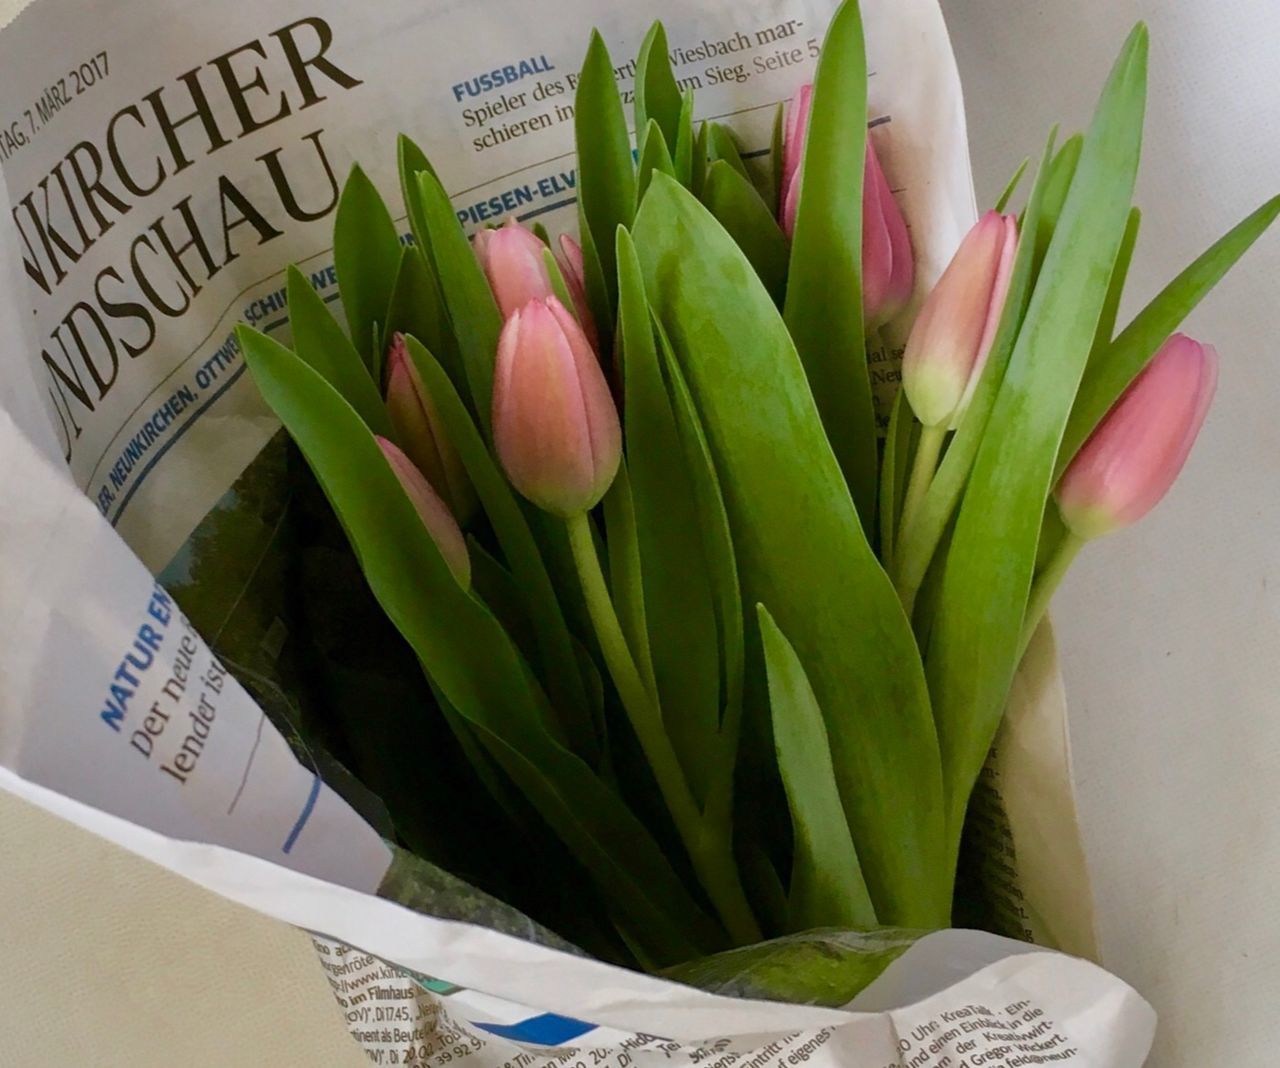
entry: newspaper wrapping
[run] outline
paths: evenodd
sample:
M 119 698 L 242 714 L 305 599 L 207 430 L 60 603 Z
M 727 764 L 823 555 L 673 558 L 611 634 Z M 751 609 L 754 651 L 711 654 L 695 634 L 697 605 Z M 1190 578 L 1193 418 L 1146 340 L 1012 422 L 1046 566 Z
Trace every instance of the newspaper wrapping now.
M 12 224 L 0 229 L 0 597 L 0 785 L 222 895 L 315 933 L 318 953 L 352 1030 L 375 1064 L 629 1064 L 930 1066 L 1139 1065 L 1149 1048 L 1155 1018 L 1141 997 L 1085 959 L 1095 956 L 1090 895 L 1072 796 L 1065 710 L 1051 634 L 1042 627 L 1021 670 L 971 817 L 963 876 L 987 906 L 979 922 L 1023 941 L 962 930 L 931 933 L 907 948 L 849 1007 L 830 1009 L 735 999 L 628 972 L 488 929 L 417 913 L 377 896 L 393 862 L 385 841 L 295 749 L 241 683 L 256 672 L 287 686 L 277 662 L 290 626 L 261 595 L 274 561 L 260 541 L 211 548 L 210 522 L 242 516 L 247 487 L 262 490 L 278 425 L 257 396 L 231 335 L 240 320 L 288 340 L 282 269 L 297 262 L 324 298 L 337 298 L 329 235 L 341 177 L 356 159 L 395 204 L 395 134 L 408 131 L 440 165 L 462 223 L 471 230 L 513 214 L 563 232 L 575 221 L 572 103 L 575 72 L 591 25 L 611 43 L 624 96 L 631 88 L 637 44 L 652 17 L 665 20 L 678 79 L 697 91 L 698 115 L 730 124 L 751 166 L 766 166 L 773 111 L 811 73 L 832 0 L 656 0 L 641 11 L 591 0 L 567 0 L 553 11 L 518 1 L 386 0 L 367 9 L 327 1 L 173 6 L 153 0 L 38 0 L 0 34 L 0 174 Z M 865 0 L 874 138 L 911 225 L 921 291 L 935 279 L 975 214 L 958 77 L 936 0 Z M 893 394 L 897 355 L 893 342 L 870 357 L 879 399 Z

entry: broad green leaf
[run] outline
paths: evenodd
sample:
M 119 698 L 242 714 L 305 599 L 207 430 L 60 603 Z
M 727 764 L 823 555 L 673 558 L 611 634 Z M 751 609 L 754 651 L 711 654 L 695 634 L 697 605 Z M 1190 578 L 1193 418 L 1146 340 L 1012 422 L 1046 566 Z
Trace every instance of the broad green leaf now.
M 1141 223 L 1141 210 L 1133 206 L 1130 211 L 1121 245 L 1111 277 L 1107 294 L 1100 317 L 1089 359 L 1092 364 L 1110 345 L 1113 338 L 1119 309 L 1136 245 Z
M 640 547 L 631 485 L 624 460 L 613 483 L 603 501 L 610 594 L 629 648 L 651 693 L 657 693 L 646 619 Z
M 581 210 L 598 256 L 611 310 L 616 304 L 615 232 L 619 225 L 631 226 L 636 209 L 637 197 L 634 165 L 623 106 L 615 79 L 612 61 L 600 33 L 593 31 L 576 93 L 574 118 L 578 159 L 577 182 Z M 612 323 L 611 313 L 603 322 Z
M 1019 186 L 1030 163 L 1030 157 L 1025 157 L 1017 168 L 994 205 L 994 210 L 1003 213 L 1009 202 Z
M 775 218 L 781 217 L 782 211 L 781 197 L 784 155 L 785 111 L 786 105 L 779 103 L 775 111 L 771 137 L 770 162 L 770 169 L 772 181 L 771 192 L 771 201 Z
M 448 197 L 438 179 L 430 171 L 418 175 L 419 189 L 431 255 L 436 265 L 446 307 L 456 335 L 470 403 L 484 433 L 488 437 L 491 420 L 493 371 L 502 320 L 488 283 L 473 250 L 456 217 Z
M 635 126 L 638 135 L 653 121 L 662 133 L 669 154 L 676 144 L 682 100 L 670 62 L 667 38 L 664 27 L 660 21 L 655 21 L 648 32 L 638 53 L 634 81 L 635 91 L 634 104 Z
M 1056 130 L 1049 134 L 1041 164 L 1022 218 L 1021 236 L 1002 318 L 979 383 L 910 528 L 903 531 L 900 543 L 894 543 L 894 581 L 910 615 L 918 591 L 958 505 L 985 431 L 1032 293 L 1036 255 L 1035 239 L 1054 149 Z
M 795 847 L 789 903 L 789 926 L 794 930 L 831 926 L 874 927 L 876 917 L 842 807 L 822 712 L 800 659 L 763 604 L 756 606 L 766 667 L 775 746 L 795 830 Z
M 793 236 L 785 312 L 786 323 L 800 355 L 827 434 L 869 537 L 873 535 L 878 477 L 878 444 L 862 317 L 862 186 L 865 152 L 867 71 L 861 18 L 856 0 L 844 0 L 831 22 L 817 67 L 803 163 L 803 178 Z
M 697 140 L 705 135 L 705 124 L 699 133 L 695 134 L 693 114 L 694 104 L 694 93 L 690 90 L 685 92 L 681 111 L 679 115 L 676 145 L 673 155 L 676 179 L 687 188 L 693 188 L 694 158 Z
M 718 160 L 710 165 L 702 195 L 703 202 L 740 247 L 754 268 L 776 303 L 781 304 L 786 288 L 789 249 L 784 233 L 750 181 L 723 160 Z
M 1066 428 L 1055 474 L 1059 475 L 1110 408 L 1159 348 L 1203 298 L 1266 230 L 1280 213 L 1280 196 L 1263 204 L 1195 260 L 1134 318 L 1091 368 L 1082 384 Z
M 397 137 L 397 157 L 400 188 L 411 230 L 417 244 L 432 266 L 434 275 L 434 263 L 431 259 L 430 244 L 418 183 L 417 175 L 424 172 L 435 175 L 435 171 L 422 149 L 403 133 Z
M 372 350 L 373 324 L 384 316 L 394 287 L 401 254 L 399 233 L 385 204 L 376 188 L 358 165 L 354 165 L 342 191 L 334 220 L 334 259 L 339 291 L 351 338 L 369 367 L 376 368 L 376 355 Z
M 721 995 L 836 1008 L 844 1008 L 927 932 L 923 931 L 881 928 L 869 932 L 820 930 L 790 936 L 678 965 L 663 972 L 664 977 Z
M 705 803 L 719 729 L 721 709 L 719 643 L 710 568 L 705 556 L 693 484 L 659 363 L 641 271 L 630 235 L 622 228 L 617 233 L 620 329 L 624 352 L 624 432 L 642 572 L 645 613 L 654 672 L 664 724 L 698 803 Z
M 1084 144 L 1084 136 L 1077 133 L 1066 140 L 1056 154 L 1050 165 L 1042 202 L 1039 223 L 1035 231 L 1037 236 L 1036 255 L 1036 271 L 1038 272 L 1058 224 L 1080 160 Z
M 294 350 L 302 360 L 315 369 L 353 408 L 373 433 L 390 438 L 394 436 L 381 394 L 361 356 L 305 276 L 295 266 L 289 266 L 286 287 Z
M 661 323 L 653 320 L 659 339 L 663 370 L 693 490 L 693 498 L 698 518 L 697 522 L 714 597 L 720 644 L 721 682 L 723 710 L 718 744 L 720 769 L 716 772 L 708 807 L 708 818 L 713 824 L 730 820 L 734 778 L 742 722 L 745 660 L 743 615 L 739 580 L 728 516 L 721 487 L 700 417 L 687 384 Z
M 550 248 L 552 244 L 551 237 L 544 224 L 539 221 L 535 221 L 531 227 L 532 231 L 544 245 Z
M 732 133 L 728 127 L 716 122 L 709 122 L 707 126 L 708 130 L 708 161 L 724 161 L 750 183 L 750 177 Z
M 395 332 L 417 337 L 441 362 L 455 382 L 466 383 L 457 348 L 457 343 L 435 278 L 422 249 L 415 246 L 407 246 L 403 249 L 398 273 L 389 306 L 382 317 L 383 327 L 380 349 L 384 354 Z
M 598 883 L 613 905 L 650 936 L 656 957 L 679 960 L 693 947 L 715 941 L 714 928 L 689 896 L 647 830 L 583 761 L 558 744 L 546 728 L 532 676 L 509 637 L 482 603 L 458 585 L 373 438 L 354 411 L 317 373 L 277 343 L 242 326 L 236 334 L 260 390 L 294 437 L 342 521 L 374 595 L 420 658 L 433 684 L 484 741 L 485 745 Z
M 959 512 L 930 637 L 927 664 L 947 781 L 949 831 L 957 842 L 969 797 L 1001 719 L 1018 657 L 1022 622 L 1032 578 L 1042 518 L 1059 444 L 1086 361 L 1122 238 L 1133 192 L 1141 143 L 1148 47 L 1146 28 L 1139 25 L 1130 37 L 1106 85 L 987 426 Z
M 889 579 L 875 559 L 821 424 L 798 356 L 775 306 L 742 253 L 708 212 L 672 180 L 657 175 L 638 216 L 634 237 L 650 302 L 665 329 L 700 415 L 723 491 L 744 597 L 767 604 L 805 663 L 826 717 L 843 800 L 878 914 L 895 922 L 943 925 L 949 911 L 942 841 L 941 772 L 935 732 L 918 651 Z
M 448 436 L 464 466 L 501 547 L 509 569 L 524 599 L 525 609 L 538 638 L 542 676 L 574 750 L 590 760 L 597 755 L 592 716 L 568 628 L 552 582 L 522 510 L 506 480 L 492 458 L 461 399 L 441 366 L 415 338 L 407 338 L 407 349 Z
M 675 177 L 675 166 L 663 134 L 654 120 L 650 120 L 648 126 L 644 128 L 639 152 L 638 173 L 638 197 L 642 199 L 655 170 Z

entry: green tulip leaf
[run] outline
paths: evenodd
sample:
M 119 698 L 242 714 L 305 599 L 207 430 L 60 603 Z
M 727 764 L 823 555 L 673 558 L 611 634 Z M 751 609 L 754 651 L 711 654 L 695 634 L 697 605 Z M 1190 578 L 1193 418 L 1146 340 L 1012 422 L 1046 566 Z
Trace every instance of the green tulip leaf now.
M 789 250 L 784 233 L 749 179 L 721 159 L 710 165 L 702 195 L 703 202 L 743 251 L 776 303 L 780 304 L 785 297 Z
M 709 122 L 707 126 L 708 132 L 708 161 L 724 161 L 743 178 L 750 183 L 751 179 L 731 130 L 718 122 Z
M 610 593 L 628 646 L 646 683 L 653 692 L 657 692 L 646 618 L 640 544 L 632 489 L 625 459 L 603 502 Z
M 796 836 L 789 902 L 789 924 L 795 931 L 821 925 L 874 927 L 876 918 L 842 806 L 822 712 L 799 657 L 764 605 L 756 605 L 767 672 L 770 707 L 778 765 L 788 797 Z
M 770 1000 L 788 1003 L 844 1008 L 927 932 L 892 928 L 878 928 L 870 931 L 814 930 L 680 964 L 663 972 L 664 977 L 704 990 L 730 997 Z
M 804 153 L 803 176 L 793 236 L 785 312 L 786 323 L 800 355 L 827 434 L 869 537 L 873 535 L 878 476 L 878 444 L 862 317 L 862 192 L 865 150 L 867 71 L 861 18 L 857 0 L 844 0 L 831 22 L 817 67 Z
M 634 82 L 635 88 L 634 105 L 635 127 L 638 136 L 652 121 L 659 128 L 669 155 L 677 141 L 682 99 L 670 62 L 669 50 L 665 29 L 661 22 L 655 21 L 648 32 L 638 52 Z
M 450 201 L 438 179 L 430 172 L 418 173 L 417 179 L 431 257 L 436 265 L 446 308 L 455 332 L 471 408 L 487 438 L 490 432 L 494 364 L 502 320 L 486 278 L 472 247 L 458 221 Z
M 994 205 L 994 210 L 998 212 L 1003 213 L 1019 186 L 1030 163 L 1030 157 L 1025 157 L 1015 171 Z
M 694 122 L 694 96 L 692 90 L 685 92 L 678 121 L 676 146 L 673 155 L 676 179 L 687 188 L 692 189 L 694 185 L 694 159 L 697 141 L 705 135 L 705 125 L 700 132 L 695 133 Z
M 1142 217 L 1140 209 L 1135 206 L 1130 211 L 1121 245 L 1110 281 L 1106 298 L 1099 321 L 1089 359 L 1091 365 L 1109 346 L 1113 338 L 1120 305 L 1135 250 Z
M 241 326 L 236 332 L 246 360 L 264 396 L 292 434 L 343 523 L 373 593 L 418 656 L 433 683 L 593 877 L 616 908 L 648 938 L 652 956 L 667 963 L 685 958 L 697 946 L 715 946 L 716 930 L 684 888 L 648 831 L 583 761 L 559 744 L 550 732 L 533 676 L 508 635 L 482 602 L 459 586 L 374 440 L 352 408 L 310 367 L 267 337 Z
M 373 325 L 384 316 L 394 287 L 401 254 L 399 232 L 380 194 L 359 166 L 354 165 L 342 191 L 334 220 L 334 259 L 339 291 L 351 338 L 372 372 L 377 369 L 378 354 L 372 350 Z
M 675 177 L 675 167 L 665 137 L 655 121 L 651 119 L 644 129 L 639 152 L 638 173 L 638 197 L 642 199 L 654 172 L 660 172 Z
M 780 103 L 775 111 L 771 137 L 770 159 L 771 189 L 771 198 L 774 216 L 780 219 L 782 212 L 782 185 L 784 158 L 785 105 Z
M 1053 154 L 1056 130 L 1051 132 L 1022 220 L 1021 233 L 1009 289 L 998 330 L 977 388 L 910 527 L 902 532 L 901 542 L 894 545 L 893 556 L 895 582 L 909 613 L 946 530 L 956 511 L 986 429 L 1031 296 L 1036 258 L 1036 243 L 1033 237 L 1037 232 Z M 919 612 L 913 615 L 919 624 Z
M 390 438 L 394 436 L 381 394 L 361 356 L 305 276 L 293 265 L 287 271 L 286 290 L 294 349 L 298 356 L 321 375 L 352 407 L 373 433 Z
M 384 318 L 380 351 L 385 352 L 396 332 L 417 337 L 438 357 L 454 382 L 465 382 L 456 340 L 435 277 L 421 248 L 408 246 L 403 249 L 400 265 L 391 299 Z
M 554 587 L 517 499 L 492 457 L 457 392 L 439 362 L 412 336 L 405 345 L 446 432 L 470 478 L 504 555 L 508 567 L 524 599 L 524 608 L 537 636 L 543 678 L 575 752 L 592 761 L 598 754 L 592 715 L 570 635 Z
M 1105 87 L 972 468 L 946 561 L 927 653 L 927 669 L 942 748 L 948 795 L 949 830 L 958 840 L 968 800 L 1001 719 L 1018 658 L 1022 623 L 1032 578 L 1040 529 L 1061 436 L 1082 376 L 1128 217 L 1140 151 L 1146 88 L 1148 35 L 1142 25 L 1132 33 Z
M 617 234 L 620 304 L 620 328 L 624 351 L 625 440 L 643 580 L 644 602 L 654 674 L 666 728 L 698 802 L 704 802 L 720 724 L 720 649 L 710 568 L 705 556 L 694 490 L 675 417 L 662 375 L 640 266 L 630 235 L 621 227 Z
M 1185 318 L 1280 215 L 1280 197 L 1275 197 L 1259 207 L 1194 261 L 1140 312 L 1090 368 L 1071 413 L 1064 437 L 1056 470 L 1058 476 L 1123 392 Z
M 578 191 L 582 214 L 597 255 L 611 309 L 616 306 L 616 270 L 614 242 L 617 226 L 631 226 L 636 209 L 637 198 L 635 170 L 625 116 L 611 58 L 600 34 L 593 30 L 576 94 L 574 119 L 578 156 Z M 598 323 L 613 323 L 612 313 Z
M 802 365 L 777 309 L 746 258 L 705 208 L 671 179 L 658 175 L 639 213 L 634 235 L 649 300 L 667 335 L 697 407 L 724 495 L 744 597 L 767 604 L 803 660 L 824 713 L 846 813 L 879 916 L 925 926 L 945 923 L 949 910 L 942 842 L 941 767 L 921 662 L 906 618 L 872 550 L 820 422 Z

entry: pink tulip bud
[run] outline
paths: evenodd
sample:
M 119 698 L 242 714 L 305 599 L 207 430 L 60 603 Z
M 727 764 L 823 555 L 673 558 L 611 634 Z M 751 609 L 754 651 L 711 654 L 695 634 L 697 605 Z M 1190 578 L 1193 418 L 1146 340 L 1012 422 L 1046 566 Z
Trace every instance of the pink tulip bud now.
M 1218 357 L 1216 350 L 1179 333 L 1170 338 L 1107 414 L 1067 468 L 1055 492 L 1065 525 L 1077 536 L 1087 540 L 1121 528 L 1141 519 L 1166 493 L 1184 465 L 1206 415 L 1217 385 Z
M 408 457 L 393 443 L 382 437 L 377 437 L 378 444 L 392 469 L 455 578 L 462 587 L 470 588 L 470 560 L 464 537 L 448 508 Z
M 574 306 L 575 313 L 593 350 L 599 351 L 598 336 L 588 303 L 585 276 L 584 256 L 581 246 L 569 234 L 560 236 L 560 254 L 557 258 L 561 271 Z
M 545 510 L 566 518 L 590 510 L 602 497 L 616 476 L 621 454 L 621 434 L 618 415 L 599 362 L 577 320 L 555 297 L 530 302 L 509 318 L 500 337 L 495 367 L 492 425 L 496 452 L 511 482 L 520 493 Z
M 488 280 L 503 318 L 508 318 L 531 300 L 544 299 L 554 293 L 544 257 L 546 247 L 535 233 L 521 225 L 513 218 L 500 228 L 481 230 L 473 237 L 473 247 Z
M 868 136 L 864 175 L 862 251 L 864 321 L 868 330 L 879 328 L 896 317 L 909 302 L 914 284 L 914 259 L 906 223 L 879 161 L 873 141 Z
M 468 475 L 436 412 L 435 406 L 408 354 L 403 335 L 396 333 L 388 350 L 386 404 L 393 427 L 405 453 L 445 502 L 464 527 L 473 515 L 478 502 Z
M 788 237 L 793 233 L 796 205 L 798 201 L 798 180 L 812 99 L 813 85 L 806 83 L 798 89 L 789 103 L 784 124 L 783 157 L 779 195 L 779 202 L 782 207 L 782 222 Z
M 914 261 L 907 226 L 879 161 L 873 140 L 868 135 L 864 171 L 862 234 L 862 252 L 864 320 L 868 329 L 877 329 L 901 312 L 910 298 L 914 282 Z M 780 198 L 782 227 L 789 238 L 793 235 L 803 175 L 803 153 L 812 100 L 812 85 L 802 85 L 789 104 L 784 130 Z
M 1007 295 L 1017 243 L 1016 218 L 988 212 L 966 235 L 953 259 L 926 300 L 909 336 L 903 359 L 903 386 L 914 413 L 926 427 L 956 424 L 966 408 L 982 372 L 996 334 Z

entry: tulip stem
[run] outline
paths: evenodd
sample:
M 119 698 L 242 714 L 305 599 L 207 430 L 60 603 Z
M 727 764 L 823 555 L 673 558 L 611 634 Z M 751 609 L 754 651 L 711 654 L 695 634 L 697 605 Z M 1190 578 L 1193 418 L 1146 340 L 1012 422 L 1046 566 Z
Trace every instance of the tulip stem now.
M 932 483 L 938 464 L 940 453 L 947 434 L 946 424 L 922 428 L 907 488 L 899 530 L 899 544 L 903 543 L 907 532 L 910 528 Z
M 588 610 L 607 667 L 700 882 L 736 945 L 746 945 L 761 941 L 762 934 L 742 888 L 730 840 L 717 833 L 701 812 L 664 728 L 660 708 L 645 685 L 628 646 L 602 573 L 588 514 L 584 513 L 566 519 L 569 540 Z
M 1086 540 L 1068 530 L 1049 561 L 1036 577 L 1033 583 L 1023 625 L 1018 655 L 1020 661 L 1045 614 L 1056 590 L 1084 544 Z

